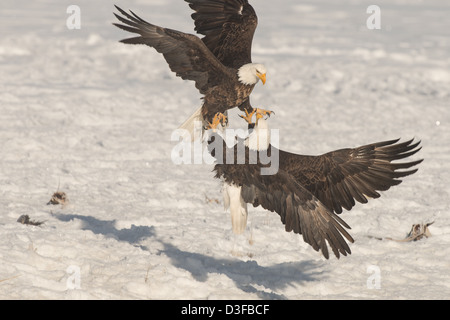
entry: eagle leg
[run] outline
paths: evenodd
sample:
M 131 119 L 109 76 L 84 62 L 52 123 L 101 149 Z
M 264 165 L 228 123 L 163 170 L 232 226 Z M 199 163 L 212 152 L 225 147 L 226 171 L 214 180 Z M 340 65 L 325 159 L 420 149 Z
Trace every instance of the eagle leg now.
M 275 114 L 274 111 L 268 110 L 257 108 L 256 107 L 256 111 L 257 115 L 261 115 L 258 117 L 261 118 L 266 115 L 269 117 L 270 117 L 272 113 Z
M 221 125 L 225 127 L 227 120 L 226 116 L 222 113 L 218 112 L 219 113 L 216 113 L 212 121 L 212 123 L 208 123 L 207 130 L 210 129 L 216 130 L 219 124 L 223 124 Z
M 247 121 L 248 124 L 252 124 L 253 122 L 252 123 L 252 118 L 255 113 L 257 109 L 252 109 L 254 110 L 250 113 L 249 114 L 246 108 L 245 111 L 245 115 L 238 115 L 242 118 Z

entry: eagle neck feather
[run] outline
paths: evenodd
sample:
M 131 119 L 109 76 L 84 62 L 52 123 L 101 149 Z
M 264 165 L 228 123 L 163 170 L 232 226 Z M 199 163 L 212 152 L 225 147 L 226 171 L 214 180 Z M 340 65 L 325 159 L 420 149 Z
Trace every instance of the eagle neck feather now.
M 270 131 L 268 125 L 267 120 L 263 119 L 259 119 L 253 130 L 248 137 L 246 143 L 247 147 L 252 150 L 257 151 L 264 151 L 268 149 L 270 144 Z

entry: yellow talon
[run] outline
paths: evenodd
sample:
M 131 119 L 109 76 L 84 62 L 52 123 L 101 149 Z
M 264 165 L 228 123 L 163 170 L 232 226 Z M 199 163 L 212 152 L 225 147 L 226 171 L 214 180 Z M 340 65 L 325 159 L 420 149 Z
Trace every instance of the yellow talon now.
M 245 120 L 250 124 L 254 123 L 252 122 L 252 118 L 255 113 L 257 109 L 253 109 L 253 111 L 249 114 L 246 108 L 245 110 L 245 114 L 247 115 L 243 116 L 245 115 L 238 115 Z
M 227 119 L 226 119 L 225 115 L 219 112 L 217 113 L 216 113 L 213 119 L 212 123 L 209 123 L 208 121 L 208 125 L 207 129 L 213 129 L 213 130 L 217 129 L 218 126 L 221 122 L 224 127 L 226 124 Z
M 257 119 L 260 119 L 264 117 L 262 116 L 268 115 L 269 118 L 273 112 L 274 113 L 273 111 L 267 110 L 256 108 L 256 115 Z

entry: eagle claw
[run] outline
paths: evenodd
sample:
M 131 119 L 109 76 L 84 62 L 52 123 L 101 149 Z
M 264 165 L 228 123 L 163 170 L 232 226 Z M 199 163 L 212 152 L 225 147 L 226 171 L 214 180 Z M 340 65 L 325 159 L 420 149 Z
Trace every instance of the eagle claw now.
M 262 109 L 256 108 L 256 110 L 257 118 L 261 118 L 266 115 L 269 117 L 270 117 L 272 113 L 275 114 L 274 111 Z
M 274 112 L 269 110 L 259 109 L 261 108 L 256 108 L 250 113 L 249 114 L 246 108 L 245 111 L 245 115 L 238 115 L 242 118 L 247 121 L 248 124 L 253 124 L 252 118 L 255 113 L 256 113 L 256 120 L 260 119 L 267 115 L 269 118 L 273 112 L 274 115 Z
M 252 124 L 253 122 L 252 123 L 252 118 L 255 113 L 257 109 L 252 109 L 254 110 L 250 113 L 249 114 L 246 108 L 245 111 L 245 115 L 238 115 L 242 118 L 247 121 L 248 124 Z
M 226 116 L 222 113 L 218 112 L 219 113 L 216 113 L 212 121 L 212 123 L 208 123 L 207 129 L 213 129 L 213 130 L 217 129 L 218 125 L 221 124 L 223 125 L 221 126 L 225 126 L 227 122 L 227 120 Z

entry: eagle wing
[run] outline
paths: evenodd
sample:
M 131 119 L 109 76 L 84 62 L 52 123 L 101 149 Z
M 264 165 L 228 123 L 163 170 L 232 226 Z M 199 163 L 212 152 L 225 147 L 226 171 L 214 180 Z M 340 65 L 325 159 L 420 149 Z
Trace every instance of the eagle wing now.
M 368 203 L 367 197 L 374 198 L 380 197 L 379 191 L 384 191 L 402 182 L 401 178 L 415 173 L 418 169 L 404 170 L 421 163 L 424 159 L 410 162 L 393 163 L 392 161 L 406 158 L 415 154 L 421 149 L 420 142 L 413 143 L 413 139 L 402 143 L 397 143 L 399 139 L 365 145 L 355 148 L 341 149 L 318 156 L 304 156 L 280 151 L 280 167 L 292 174 L 299 183 L 316 197 L 328 208 L 336 213 L 341 213 L 343 208 L 350 210 L 355 204 L 355 200 L 361 203 Z
M 241 186 L 241 195 L 244 202 L 252 204 L 255 208 L 260 205 L 265 209 L 279 214 L 286 231 L 302 234 L 304 241 L 309 244 L 317 251 L 321 250 L 323 255 L 328 259 L 329 257 L 327 241 L 338 259 L 341 254 L 346 255 L 352 253 L 344 237 L 351 242 L 355 241 L 344 228 L 351 229 L 342 219 L 322 204 L 320 200 L 298 183 L 294 177 L 284 170 L 280 169 L 273 175 L 261 175 L 262 164 L 258 163 L 249 164 L 249 159 L 256 159 L 257 155 L 251 153 L 256 153 L 245 147 L 245 164 L 239 164 L 238 155 L 240 148 L 246 141 L 240 140 L 232 147 L 228 147 L 219 133 L 210 133 L 208 140 L 208 150 L 217 161 L 214 169 L 216 173 L 215 177 L 224 179 L 227 183 Z M 231 159 L 235 161 L 227 161 Z
M 186 80 L 191 80 L 195 81 L 196 87 L 203 95 L 212 87 L 220 84 L 232 77 L 228 68 L 223 65 L 197 36 L 166 28 L 163 28 L 149 23 L 139 17 L 131 11 L 132 16 L 117 6 L 116 7 L 123 16 L 113 13 L 122 24 L 114 23 L 114 25 L 126 31 L 139 34 L 141 36 L 121 40 L 121 42 L 131 44 L 144 44 L 154 48 L 160 53 L 162 53 L 170 68 L 178 76 Z
M 251 50 L 253 37 L 257 26 L 257 16 L 252 6 L 245 0 L 185 0 L 195 12 L 191 15 L 195 24 L 195 30 L 200 34 L 206 35 L 201 39 L 213 53 L 224 65 L 235 68 L 251 62 Z
M 338 259 L 342 253 L 345 256 L 352 253 L 344 237 L 350 242 L 354 242 L 353 238 L 344 228 L 351 229 L 344 221 L 320 202 L 313 194 L 297 183 L 293 177 L 283 170 L 279 170 L 277 174 L 264 176 L 253 170 L 260 170 L 254 166 L 246 174 L 247 178 L 241 189 L 241 194 L 245 202 L 253 204 L 255 207 L 259 205 L 268 210 L 279 214 L 286 231 L 302 234 L 304 241 L 309 244 L 317 251 L 321 251 L 325 258 L 329 258 L 327 242 Z

